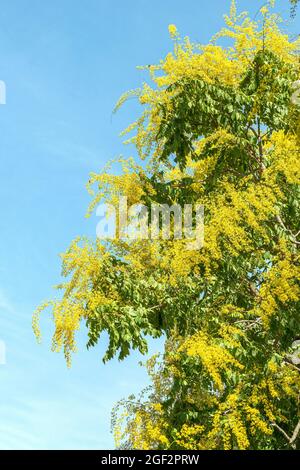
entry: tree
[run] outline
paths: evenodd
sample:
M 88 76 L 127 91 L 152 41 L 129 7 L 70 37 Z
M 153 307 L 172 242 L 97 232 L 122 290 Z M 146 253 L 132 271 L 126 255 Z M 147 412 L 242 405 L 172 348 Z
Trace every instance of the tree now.
M 175 49 L 157 66 L 149 66 L 153 86 L 147 84 L 122 96 L 118 107 L 130 96 L 137 96 L 144 110 L 140 118 L 124 132 L 135 132 L 129 141 L 135 145 L 142 163 L 122 159 L 123 172 L 114 176 L 107 167 L 101 174 L 92 174 L 88 186 L 93 198 L 89 212 L 102 200 L 116 205 L 120 196 L 127 196 L 129 204 L 142 203 L 150 208 L 151 204 L 200 203 L 205 205 L 205 243 L 202 249 L 189 250 L 184 239 L 126 240 L 118 238 L 104 241 L 75 240 L 63 257 L 63 275 L 68 279 L 60 287 L 63 291 L 62 298 L 42 305 L 34 315 L 34 330 L 39 338 L 38 317 L 42 309 L 50 305 L 54 318 L 53 350 L 63 349 L 68 363 L 75 347 L 75 334 L 82 320 L 86 321 L 89 333 L 88 347 L 95 345 L 104 330 L 110 338 L 104 361 L 118 354 L 121 360 L 134 348 L 145 354 L 147 350 L 146 336 L 166 336 L 164 356 L 152 358 L 147 365 L 154 385 L 139 398 L 132 397 L 120 403 L 113 414 L 113 423 L 119 447 L 163 449 L 274 449 L 299 447 L 300 410 L 299 399 L 300 370 L 297 364 L 300 311 L 299 218 L 300 214 L 299 197 L 299 117 L 298 92 L 294 84 L 299 78 L 299 41 L 292 42 L 279 29 L 277 16 L 269 13 L 267 7 L 261 10 L 262 19 L 255 22 L 244 13 L 239 16 L 233 3 L 225 26 L 207 46 L 192 44 L 188 38 L 181 40 L 174 24 L 169 27 Z M 231 46 L 221 46 L 223 38 L 233 41 Z

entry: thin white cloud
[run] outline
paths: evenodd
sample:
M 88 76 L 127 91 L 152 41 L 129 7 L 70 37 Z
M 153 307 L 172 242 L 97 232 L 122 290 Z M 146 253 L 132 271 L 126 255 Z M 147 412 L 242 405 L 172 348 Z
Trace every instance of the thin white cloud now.
M 15 311 L 13 303 L 10 301 L 2 289 L 0 289 L 0 311 L 3 310 L 6 312 L 10 313 L 14 313 Z

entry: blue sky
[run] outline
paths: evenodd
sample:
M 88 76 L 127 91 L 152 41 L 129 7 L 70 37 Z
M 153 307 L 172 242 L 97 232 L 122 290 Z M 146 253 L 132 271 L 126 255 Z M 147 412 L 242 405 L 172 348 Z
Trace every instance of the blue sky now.
M 88 0 L 81 2 L 66 0 L 0 0 L 0 79 L 6 83 L 8 103 L 0 106 L 0 156 L 1 170 L 0 201 L 1 207 L 0 230 L 0 339 L 6 345 L 6 365 L 0 365 L 0 449 L 102 449 L 114 447 L 110 429 L 110 411 L 116 401 L 143 388 L 147 383 L 146 372 L 137 364 L 142 358 L 136 354 L 121 363 L 115 360 L 104 366 L 101 361 L 106 341 L 90 351 L 85 350 L 86 331 L 82 330 L 78 337 L 79 353 L 74 357 L 72 368 L 68 371 L 62 355 L 49 352 L 52 329 L 51 318 L 45 313 L 42 320 L 43 344 L 37 345 L 31 329 L 32 310 L 43 300 L 53 296 L 52 286 L 60 280 L 60 261 L 58 256 L 78 234 L 95 236 L 96 218 L 86 219 L 84 215 L 89 202 L 85 186 L 90 171 L 99 171 L 108 160 L 120 154 L 135 155 L 134 149 L 124 147 L 118 133 L 137 116 L 138 107 L 132 100 L 112 118 L 113 106 L 123 91 L 137 87 L 146 79 L 145 72 L 136 69 L 137 65 L 157 63 L 172 47 L 168 34 L 168 24 L 175 22 L 182 36 L 189 35 L 193 40 L 205 43 L 222 26 L 222 15 L 230 4 L 230 0 L 171 0 L 126 0 Z M 264 2 L 239 0 L 238 5 L 254 14 Z M 288 16 L 288 0 L 277 0 L 278 10 Z M 299 32 L 299 16 L 289 26 L 290 31 Z M 161 348 L 161 341 L 151 341 L 151 353 Z

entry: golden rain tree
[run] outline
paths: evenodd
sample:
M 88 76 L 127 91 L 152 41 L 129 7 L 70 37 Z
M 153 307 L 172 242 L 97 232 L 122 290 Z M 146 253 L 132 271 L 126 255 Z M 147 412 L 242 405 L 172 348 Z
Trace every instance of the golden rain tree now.
M 113 425 L 118 447 L 133 449 L 266 449 L 299 448 L 300 410 L 299 323 L 300 291 L 299 120 L 300 110 L 295 82 L 300 78 L 299 41 L 292 41 L 280 29 L 280 18 L 264 7 L 257 22 L 244 13 L 238 15 L 234 2 L 223 28 L 207 45 L 194 44 L 187 38 L 181 39 L 174 24 L 168 27 L 175 47 L 158 65 L 148 67 L 151 81 L 123 96 L 118 104 L 122 105 L 129 96 L 136 96 L 143 108 L 142 115 L 125 130 L 139 157 L 121 161 L 123 171 L 115 175 L 107 168 L 99 174 L 92 174 L 88 186 L 93 198 L 89 213 L 102 201 L 117 204 L 119 196 L 126 196 L 129 204 L 141 203 L 150 208 L 152 204 L 203 204 L 205 208 L 205 241 L 202 249 L 187 250 L 185 239 L 149 239 L 75 240 L 62 258 L 65 281 L 60 287 L 63 295 L 57 300 L 45 303 L 35 313 L 33 323 L 35 333 L 39 337 L 38 316 L 44 308 L 51 307 L 54 320 L 53 350 L 63 350 L 68 362 L 75 347 L 75 334 L 83 320 L 88 328 L 88 347 L 95 345 L 104 331 L 110 336 L 104 361 L 117 355 L 121 360 L 134 349 L 147 353 L 147 336 L 165 337 L 165 353 L 149 360 L 147 365 L 153 386 L 138 397 L 131 397 L 119 403 L 113 413 Z

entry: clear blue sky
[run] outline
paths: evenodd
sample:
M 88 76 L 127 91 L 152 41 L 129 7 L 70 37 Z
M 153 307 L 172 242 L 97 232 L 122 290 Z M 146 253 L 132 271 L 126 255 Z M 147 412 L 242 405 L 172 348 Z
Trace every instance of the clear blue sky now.
M 0 229 L 0 339 L 6 343 L 6 365 L 0 365 L 0 449 L 101 449 L 114 447 L 110 432 L 110 411 L 115 402 L 133 392 L 137 392 L 148 382 L 145 372 L 138 364 L 140 357 L 136 354 L 123 362 L 113 361 L 104 366 L 101 361 L 105 344 L 87 352 L 85 348 L 85 330 L 79 334 L 79 353 L 74 357 L 72 369 L 67 369 L 62 356 L 49 351 L 52 326 L 51 319 L 45 313 L 42 322 L 44 342 L 37 346 L 31 328 L 31 315 L 36 305 L 53 295 L 52 286 L 60 280 L 60 261 L 58 256 L 76 235 L 95 235 L 96 217 L 87 220 L 84 216 L 89 200 L 85 187 L 89 172 L 101 170 L 106 161 L 120 154 L 134 154 L 134 149 L 124 148 L 118 134 L 127 124 L 135 119 L 138 109 L 133 100 L 112 118 L 111 114 L 115 102 L 123 91 L 139 86 L 146 77 L 145 73 L 135 69 L 136 65 L 157 63 L 172 47 L 167 28 L 169 23 L 175 23 L 183 36 L 188 35 L 194 40 L 204 43 L 222 26 L 222 14 L 229 6 L 230 0 L 163 0 L 87 0 L 83 2 L 67 0 L 2 0 L 0 8 L 0 79 L 6 82 L 8 104 L 0 106 L 0 150 L 1 172 L 0 197 L 1 210 Z M 240 0 L 238 4 L 254 13 L 264 2 L 255 0 Z M 288 15 L 288 0 L 277 0 L 278 10 Z M 291 31 L 300 32 L 300 14 L 290 27 Z M 161 342 L 151 342 L 151 352 L 161 348 Z

